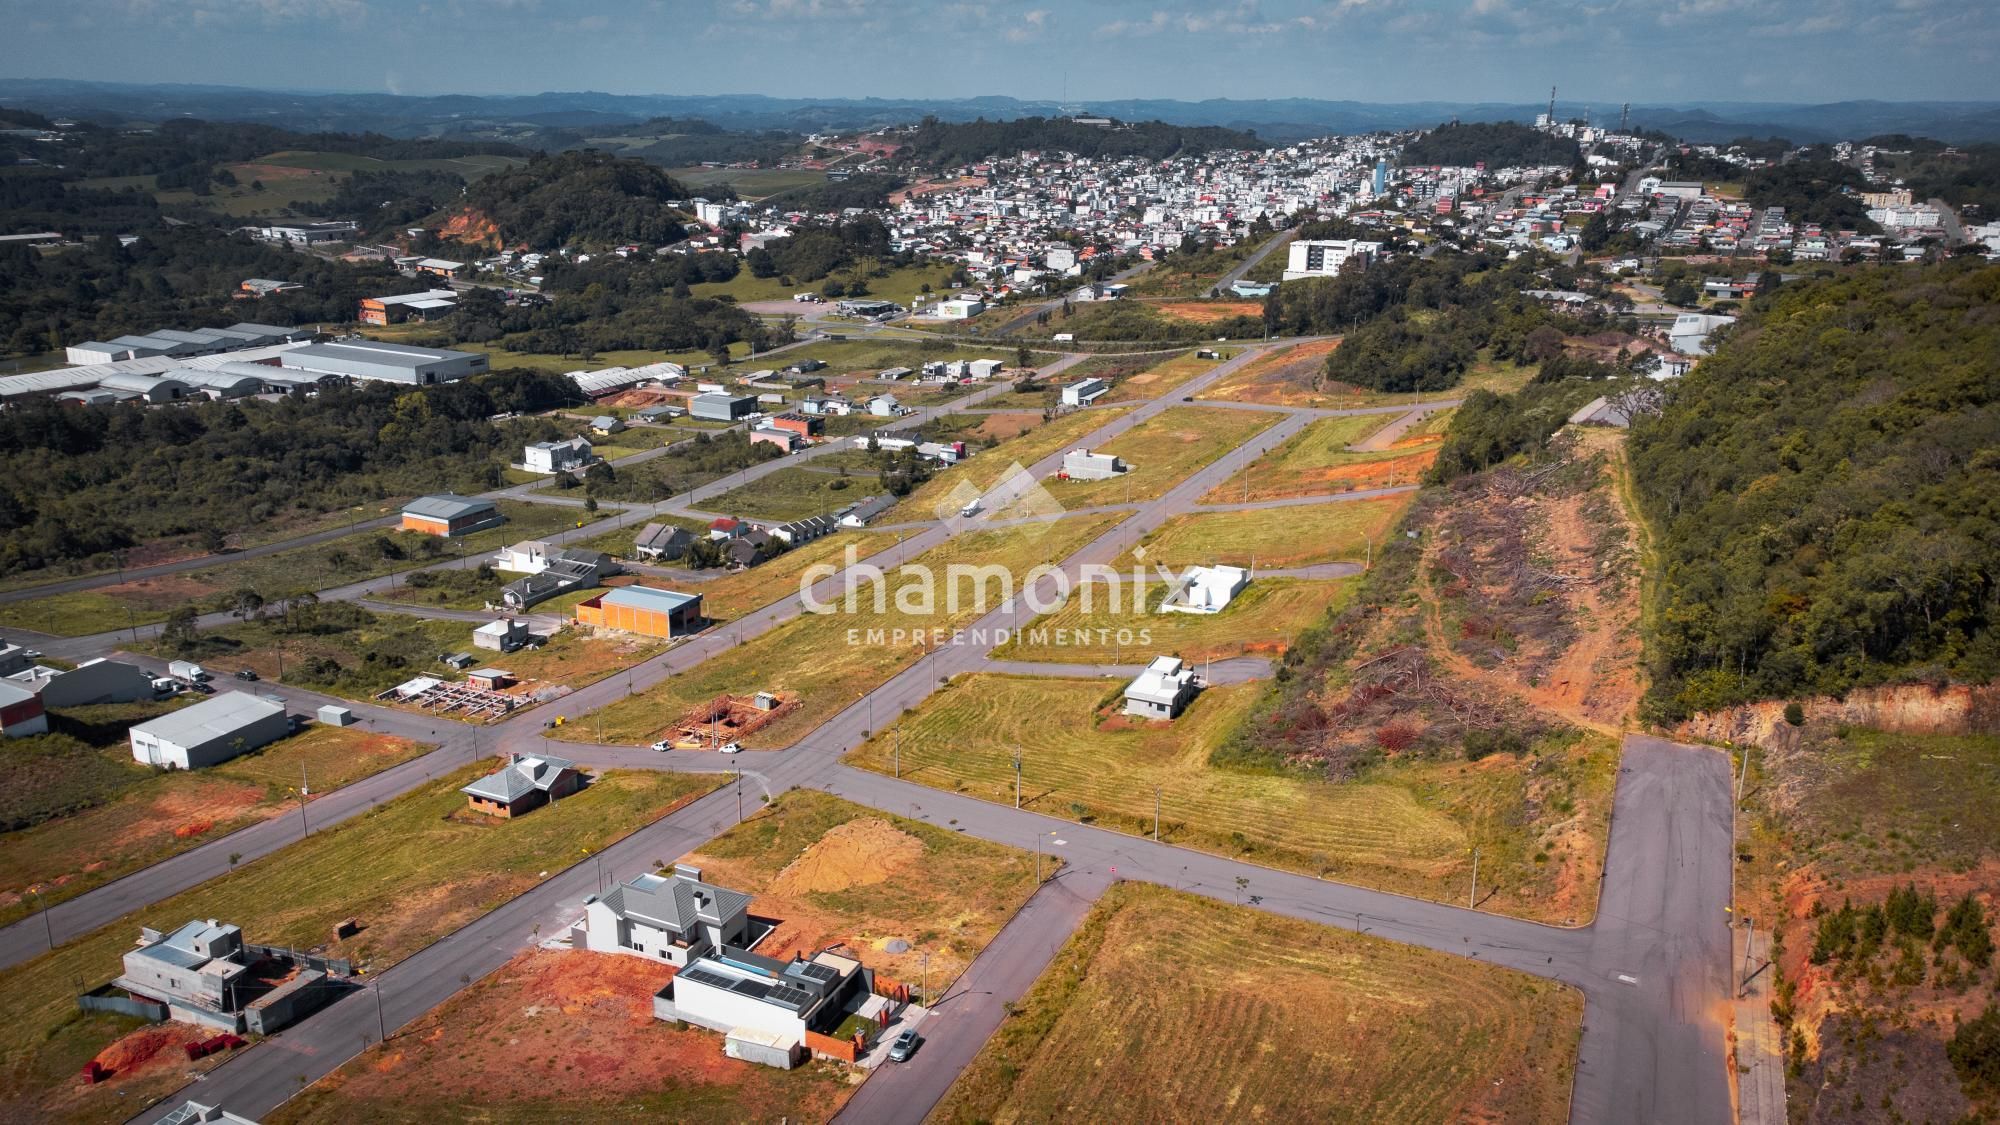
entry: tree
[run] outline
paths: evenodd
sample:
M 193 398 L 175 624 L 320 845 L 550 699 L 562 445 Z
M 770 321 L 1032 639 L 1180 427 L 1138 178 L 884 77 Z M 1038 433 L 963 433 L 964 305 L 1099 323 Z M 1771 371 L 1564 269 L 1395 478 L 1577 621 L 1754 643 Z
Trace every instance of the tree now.
M 226 603 L 228 612 L 246 623 L 260 612 L 266 601 L 254 588 L 242 587 L 228 594 Z
M 186 651 L 198 638 L 198 614 L 193 606 L 183 605 L 169 614 L 162 628 L 161 639 L 178 651 Z
M 1662 291 L 1663 302 L 1685 308 L 1698 307 L 1700 300 L 1699 292 L 1686 277 L 1678 277 L 1667 284 Z
M 1016 367 L 1020 369 L 1027 369 L 1033 367 L 1033 355 L 1031 350 L 1023 343 L 1017 347 L 1016 356 Z
M 1985 1095 L 2000 1092 L 2000 1009 L 1989 1004 L 1979 1016 L 1960 1025 L 1947 1046 L 1947 1055 L 1964 1085 Z

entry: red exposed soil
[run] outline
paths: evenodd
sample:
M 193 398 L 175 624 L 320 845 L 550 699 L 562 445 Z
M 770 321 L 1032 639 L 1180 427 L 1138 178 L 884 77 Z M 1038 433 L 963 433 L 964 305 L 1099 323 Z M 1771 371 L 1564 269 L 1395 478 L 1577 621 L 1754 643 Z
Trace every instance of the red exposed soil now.
M 1233 302 L 1165 302 L 1154 305 L 1157 310 L 1174 318 L 1200 323 L 1211 323 L 1241 316 L 1261 316 L 1263 307 L 1260 303 L 1247 301 Z

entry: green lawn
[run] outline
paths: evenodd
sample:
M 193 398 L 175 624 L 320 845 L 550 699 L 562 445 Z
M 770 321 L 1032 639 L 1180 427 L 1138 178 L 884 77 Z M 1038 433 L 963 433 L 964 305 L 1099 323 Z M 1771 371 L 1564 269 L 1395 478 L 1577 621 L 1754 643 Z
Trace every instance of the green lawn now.
M 10 745 L 3 772 L 13 776 L 9 790 L 18 801 L 39 798 L 41 807 L 23 809 L 11 802 L 12 815 L 51 813 L 83 801 L 102 800 L 5 836 L 0 852 L 0 924 L 16 921 L 41 905 L 60 902 L 178 853 L 275 815 L 297 812 L 296 790 L 303 773 L 313 793 L 324 794 L 424 752 L 423 745 L 354 728 L 314 727 L 216 767 L 197 771 L 158 772 L 135 763 L 120 727 L 162 710 L 158 705 L 85 707 L 57 714 L 58 729 L 99 733 L 91 742 L 56 733 Z M 24 893 L 30 885 L 40 888 L 40 901 Z
M 1025 470 L 1046 457 L 1074 445 L 1083 436 L 1115 420 L 1126 408 L 1081 411 L 1038 425 L 1024 433 L 981 450 L 963 464 L 940 473 L 915 489 L 879 521 L 889 523 L 937 519 L 953 515 L 962 507 L 962 488 L 976 495 L 991 489 L 1017 468 Z
M 1132 600 L 1138 595 L 1131 582 L 1097 583 L 1074 593 L 1064 607 L 1036 618 L 1019 637 L 995 651 L 997 658 L 1064 663 L 1140 663 L 1167 652 L 1193 662 L 1257 653 L 1275 658 L 1298 632 L 1319 621 L 1328 608 L 1346 602 L 1348 582 L 1262 579 L 1254 581 L 1221 612 L 1213 615 L 1157 612 L 1167 592 L 1166 582 L 1148 581 L 1145 606 L 1136 611 Z M 1086 591 L 1091 604 L 1087 613 L 1084 606 Z
M 949 291 L 948 280 L 954 268 L 949 265 L 916 265 L 893 269 L 884 277 L 867 276 L 873 269 L 872 263 L 865 263 L 857 270 L 840 270 L 828 278 L 810 282 L 798 279 L 790 286 L 782 285 L 778 277 L 758 279 L 746 268 L 729 281 L 693 286 L 694 294 L 704 297 L 732 296 L 739 302 L 782 300 L 801 292 L 820 292 L 829 280 L 849 281 L 858 275 L 866 282 L 868 299 L 888 300 L 907 308 L 927 283 L 935 294 Z M 825 311 L 829 306 L 800 304 L 800 314 Z
M 928 1120 L 944 1123 L 1063 1120 L 1084 1105 L 1102 1120 L 1339 1122 L 1556 1121 L 1568 1115 L 1584 1001 L 1576 990 L 1503 968 L 1157 886 L 1126 882 L 1112 887 L 958 1078 Z M 1198 1051 L 1160 1049 L 1166 1041 L 1202 1044 Z
M 1378 545 L 1409 503 L 1411 493 L 1378 498 L 1236 511 L 1202 512 L 1173 517 L 1143 540 L 1150 561 L 1173 568 L 1218 563 L 1263 569 L 1300 567 L 1332 562 L 1363 562 L 1369 557 L 1371 540 Z
M 1202 359 L 1190 352 L 1120 380 L 1100 401 L 1111 403 L 1155 399 L 1174 392 L 1184 383 L 1219 365 L 1221 360 Z
M 1282 420 L 1279 415 L 1215 408 L 1180 406 L 1168 409 L 1092 450 L 1120 456 L 1130 468 L 1113 479 L 1090 481 L 1049 480 L 1045 485 L 1059 503 L 1068 509 L 1144 500 L 1162 495 L 1194 473 Z
M 807 613 L 742 643 L 650 689 L 622 699 L 584 720 L 564 727 L 562 737 L 596 741 L 600 722 L 603 740 L 641 745 L 659 738 L 689 710 L 724 693 L 744 695 L 767 690 L 800 697 L 801 706 L 741 740 L 753 748 L 783 748 L 923 656 L 916 637 L 935 629 L 949 630 L 969 623 L 999 603 L 999 589 L 989 582 L 985 609 L 978 608 L 970 583 L 960 582 L 958 612 L 948 612 L 943 591 L 937 591 L 935 612 L 897 609 L 897 595 L 919 587 L 898 582 L 892 569 L 885 591 L 885 612 L 875 612 L 870 587 L 857 593 L 856 612 Z M 941 579 L 951 563 L 1003 567 L 1018 580 L 1040 561 L 1063 559 L 1110 527 L 1114 518 L 1100 515 L 964 534 L 907 561 L 929 567 Z
M 1541 810 L 1583 791 L 1608 793 L 1616 762 L 1615 746 L 1600 738 L 1583 756 L 1545 756 L 1533 763 L 1392 758 L 1339 782 L 1295 774 L 1217 767 L 1209 758 L 1257 704 L 1266 687 L 1255 683 L 1210 688 L 1172 723 L 1131 720 L 1115 714 L 1122 683 L 976 673 L 955 679 L 901 720 L 900 765 L 890 725 L 847 757 L 849 764 L 989 801 L 1014 803 L 1014 754 L 1022 755 L 1023 808 L 1150 837 L 1158 793 L 1160 840 L 1437 901 L 1463 897 L 1475 843 L 1482 849 L 1481 876 L 1508 888 L 1490 906 L 1498 911 L 1562 920 L 1578 907 L 1549 897 L 1568 873 L 1533 858 L 1548 832 L 1563 830 L 1562 817 Z
M 0 1110 L 13 1120 L 46 1120 L 56 1110 L 71 1120 L 123 1120 L 145 1103 L 121 1094 L 119 1082 L 80 1088 L 72 1076 L 124 1029 L 123 1022 L 84 1015 L 75 1008 L 73 992 L 114 978 L 141 925 L 168 928 L 194 918 L 219 918 L 240 924 L 250 942 L 325 949 L 377 973 L 539 883 L 545 873 L 559 871 L 718 785 L 716 777 L 653 772 L 608 774 L 577 795 L 513 821 L 470 814 L 458 787 L 494 767 L 491 760 L 460 770 L 365 815 L 326 830 L 229 874 L 119 920 L 0 975 L 0 1061 Z M 333 924 L 353 916 L 365 929 L 345 941 L 331 941 Z M 167 1072 L 177 1086 L 182 1067 Z
M 704 509 L 757 520 L 786 521 L 831 513 L 881 491 L 874 473 L 861 473 L 848 477 L 793 467 L 779 470 L 702 503 Z
M 488 554 L 519 540 L 539 538 L 607 515 L 578 508 L 504 500 L 498 506 L 508 521 L 496 528 L 450 539 L 389 529 L 365 531 L 301 549 L 232 562 L 222 555 L 213 567 L 0 605 L 0 624 L 64 636 L 82 636 L 165 620 L 171 611 L 188 603 L 204 608 L 223 608 L 217 600 L 238 589 L 253 589 L 269 603 L 290 595 L 338 586 L 454 558 Z

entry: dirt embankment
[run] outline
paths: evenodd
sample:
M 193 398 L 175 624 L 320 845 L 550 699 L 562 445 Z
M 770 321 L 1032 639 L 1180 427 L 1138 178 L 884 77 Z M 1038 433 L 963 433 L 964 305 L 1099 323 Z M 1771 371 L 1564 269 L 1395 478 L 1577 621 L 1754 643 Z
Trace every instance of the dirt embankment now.
M 488 216 L 478 211 L 466 210 L 455 213 L 449 218 L 440 232 L 440 237 L 483 246 L 499 247 L 502 242 L 501 232 L 493 220 Z
M 1855 690 L 1844 698 L 1816 697 L 1801 701 L 1806 718 L 1868 727 L 1894 733 L 1921 734 L 1964 734 L 2000 732 L 2000 683 L 1981 685 L 1905 685 Z M 1756 745 L 1766 749 L 1779 749 L 1789 744 L 1792 729 L 1783 716 L 1787 701 L 1762 701 L 1698 715 L 1674 727 L 1674 736 L 1680 739 Z

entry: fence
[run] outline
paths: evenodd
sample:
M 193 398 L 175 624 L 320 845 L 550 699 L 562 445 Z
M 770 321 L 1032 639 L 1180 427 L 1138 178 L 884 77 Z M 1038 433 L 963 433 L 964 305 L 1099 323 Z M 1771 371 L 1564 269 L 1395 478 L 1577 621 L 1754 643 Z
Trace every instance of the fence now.
M 119 995 L 125 991 L 108 984 L 76 997 L 79 1009 L 92 1012 L 106 1012 L 136 1017 L 155 1022 L 165 1020 L 169 1013 L 166 1004 L 134 997 L 129 994 Z
M 277 947 L 245 943 L 245 948 L 248 953 L 255 956 L 291 962 L 301 969 L 317 970 L 333 977 L 348 977 L 354 975 L 352 963 L 344 959 L 323 958 L 286 947 Z
M 828 1056 L 850 1063 L 857 1061 L 858 1055 L 858 1047 L 856 1041 L 837 1038 L 808 1030 L 804 1034 L 805 1045 L 816 1054 Z

